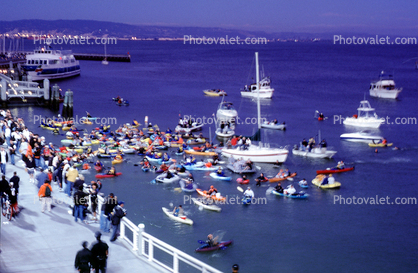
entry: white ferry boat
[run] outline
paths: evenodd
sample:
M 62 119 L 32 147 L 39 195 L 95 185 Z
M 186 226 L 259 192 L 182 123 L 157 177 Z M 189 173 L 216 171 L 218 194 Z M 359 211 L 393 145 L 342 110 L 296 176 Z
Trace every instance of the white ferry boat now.
M 379 76 L 379 80 L 371 83 L 369 91 L 370 92 L 370 96 L 374 97 L 392 99 L 396 99 L 401 91 L 402 91 L 402 88 L 396 88 L 395 83 L 395 82 L 392 75 L 385 74 L 385 73 L 383 70 Z
M 45 48 L 36 49 L 33 53 L 26 55 L 26 63 L 21 66 L 26 72 L 31 77 L 33 81 L 37 81 L 45 79 L 56 79 L 70 77 L 75 76 L 80 74 L 80 67 L 79 62 L 74 57 L 71 50 L 54 50 Z

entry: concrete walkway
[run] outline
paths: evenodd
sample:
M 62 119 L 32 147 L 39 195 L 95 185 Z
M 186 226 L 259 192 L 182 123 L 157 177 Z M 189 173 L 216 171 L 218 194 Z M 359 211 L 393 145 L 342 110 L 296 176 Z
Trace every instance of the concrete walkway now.
M 52 183 L 52 196 L 68 203 L 54 204 L 51 212 L 41 213 L 41 204 L 37 196 L 38 189 L 36 185 L 29 182 L 29 176 L 24 170 L 22 161 L 18 161 L 15 166 L 7 163 L 6 176 L 9 181 L 15 170 L 20 178 L 20 184 L 18 202 L 21 212 L 18 217 L 9 222 L 5 217 L 1 216 L 0 242 L 0 272 L 4 273 L 19 272 L 47 272 L 72 273 L 77 272 L 74 267 L 74 263 L 76 252 L 82 249 L 81 243 L 87 240 L 90 244 L 95 242 L 94 233 L 99 230 L 99 224 L 95 223 L 86 224 L 74 221 L 74 217 L 69 213 L 71 201 L 61 192 L 59 192 L 58 186 Z M 126 273 L 139 272 L 167 272 L 152 265 L 145 260 L 136 256 L 118 240 L 113 243 L 109 242 L 110 234 L 104 233 L 101 239 L 109 245 L 108 272 Z

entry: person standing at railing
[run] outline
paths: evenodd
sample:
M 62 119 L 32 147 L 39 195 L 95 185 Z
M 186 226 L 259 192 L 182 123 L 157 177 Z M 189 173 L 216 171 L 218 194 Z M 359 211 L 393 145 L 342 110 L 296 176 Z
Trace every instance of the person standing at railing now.
M 110 223 L 111 223 L 110 219 L 111 213 L 116 206 L 117 204 L 117 197 L 112 193 L 110 193 L 108 197 L 105 198 L 101 207 L 100 222 L 100 229 L 101 231 L 109 233 L 110 231 Z
M 117 233 L 119 229 L 121 219 L 126 215 L 126 211 L 124 208 L 124 202 L 122 201 L 117 204 L 119 205 L 115 207 L 112 213 L 111 221 L 112 225 L 112 235 L 110 241 L 113 242 L 117 239 Z

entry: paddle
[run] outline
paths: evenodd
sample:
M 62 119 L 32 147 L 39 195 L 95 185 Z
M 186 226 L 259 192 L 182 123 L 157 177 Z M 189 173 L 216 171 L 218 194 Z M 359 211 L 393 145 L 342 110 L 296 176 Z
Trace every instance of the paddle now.
M 237 190 L 241 192 L 243 192 L 245 191 L 241 188 L 243 187 L 237 186 Z
M 182 190 L 181 188 L 174 188 L 174 191 L 179 192 L 183 191 Z
M 206 244 L 206 242 L 202 240 L 198 240 L 198 243 L 201 244 Z
M 292 181 L 295 180 L 291 177 L 287 178 L 288 181 Z

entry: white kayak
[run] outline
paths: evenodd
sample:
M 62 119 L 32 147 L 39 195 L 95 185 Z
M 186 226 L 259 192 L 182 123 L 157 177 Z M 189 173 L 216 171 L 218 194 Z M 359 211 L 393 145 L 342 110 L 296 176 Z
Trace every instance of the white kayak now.
M 221 210 L 221 208 L 217 206 L 212 204 L 213 205 L 209 204 L 205 204 L 202 202 L 197 198 L 191 198 L 194 203 L 199 206 L 200 206 L 205 209 L 213 211 L 220 212 Z
M 171 219 L 179 222 L 182 223 L 190 225 L 193 225 L 193 220 L 190 219 L 185 216 L 174 216 L 172 211 L 164 207 L 162 207 L 163 212 Z

